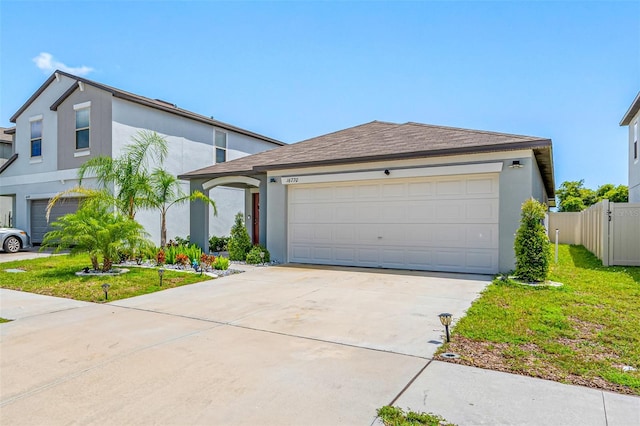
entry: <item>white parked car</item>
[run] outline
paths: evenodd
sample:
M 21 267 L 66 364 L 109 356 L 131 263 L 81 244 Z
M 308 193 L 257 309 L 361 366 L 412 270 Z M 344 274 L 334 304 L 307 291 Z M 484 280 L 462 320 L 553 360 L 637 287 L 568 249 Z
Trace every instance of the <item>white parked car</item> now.
M 31 247 L 30 236 L 24 231 L 19 229 L 13 228 L 0 228 L 0 247 L 6 252 L 15 253 L 22 249 Z

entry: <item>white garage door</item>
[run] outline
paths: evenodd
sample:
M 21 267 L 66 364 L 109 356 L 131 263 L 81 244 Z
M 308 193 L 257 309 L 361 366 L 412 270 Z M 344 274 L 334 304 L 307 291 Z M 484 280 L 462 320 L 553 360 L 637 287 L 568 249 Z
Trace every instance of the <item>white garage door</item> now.
M 498 273 L 498 210 L 499 206 L 498 173 L 412 178 L 405 179 L 294 185 L 289 185 L 288 236 L 289 262 L 303 263 L 479 273 Z

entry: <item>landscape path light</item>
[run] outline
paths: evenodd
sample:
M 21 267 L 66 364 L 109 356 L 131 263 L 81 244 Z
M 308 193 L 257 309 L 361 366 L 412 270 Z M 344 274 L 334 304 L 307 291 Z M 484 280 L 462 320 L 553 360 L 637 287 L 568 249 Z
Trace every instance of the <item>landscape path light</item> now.
M 262 250 L 260 253 L 260 255 L 261 261 L 264 266 L 264 260 L 265 254 Z
M 452 321 L 452 314 L 448 313 L 441 313 L 440 315 L 439 313 L 439 318 L 442 325 L 445 326 L 446 336 L 446 341 L 450 343 L 450 339 L 449 326 L 451 325 Z
M 163 277 L 165 270 L 164 268 L 160 268 L 158 269 L 159 283 L 161 287 L 163 282 Z
M 110 287 L 111 286 L 107 283 L 105 283 L 101 285 L 101 286 L 105 295 L 105 300 L 108 300 L 108 291 Z

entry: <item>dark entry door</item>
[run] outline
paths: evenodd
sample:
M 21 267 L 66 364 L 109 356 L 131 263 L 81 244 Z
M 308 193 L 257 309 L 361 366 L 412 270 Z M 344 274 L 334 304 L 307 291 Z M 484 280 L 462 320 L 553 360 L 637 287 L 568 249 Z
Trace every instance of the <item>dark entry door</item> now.
M 259 212 L 259 193 L 253 193 L 252 196 L 253 211 L 253 215 L 252 241 L 254 245 L 259 244 L 259 223 L 260 219 Z

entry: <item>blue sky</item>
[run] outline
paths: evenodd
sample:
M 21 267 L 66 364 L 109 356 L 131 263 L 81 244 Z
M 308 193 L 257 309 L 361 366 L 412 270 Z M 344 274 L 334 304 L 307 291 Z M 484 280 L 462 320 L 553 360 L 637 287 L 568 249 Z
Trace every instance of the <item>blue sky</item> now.
M 167 100 L 179 106 L 290 143 L 371 121 L 418 122 L 545 137 L 553 139 L 556 182 L 583 179 L 590 188 L 606 183 L 627 184 L 627 129 L 617 125 L 640 88 L 640 1 L 492 2 L 189 2 L 182 1 L 40 2 L 1 0 L 0 9 L 0 126 L 10 126 L 9 118 L 45 80 L 54 67 L 69 67 L 96 81 L 145 96 Z

